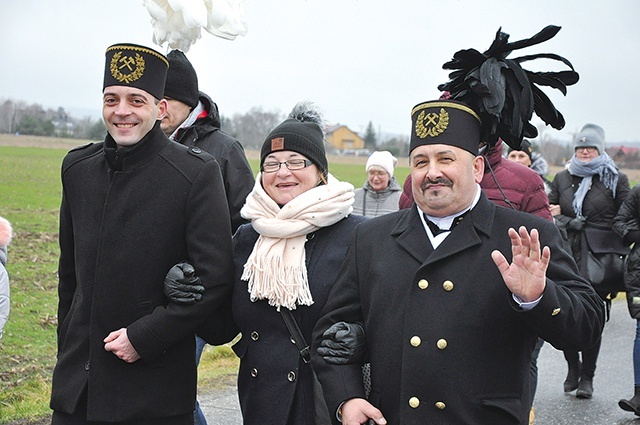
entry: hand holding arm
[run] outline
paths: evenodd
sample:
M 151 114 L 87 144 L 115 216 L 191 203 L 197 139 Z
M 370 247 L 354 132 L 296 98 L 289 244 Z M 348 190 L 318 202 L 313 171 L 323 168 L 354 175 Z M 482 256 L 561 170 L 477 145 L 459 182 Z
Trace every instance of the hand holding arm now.
M 512 261 L 510 265 L 500 251 L 494 250 L 491 255 L 494 262 L 501 274 L 506 285 L 513 295 L 525 302 L 535 301 L 541 297 L 546 287 L 546 271 L 550 261 L 551 253 L 549 247 L 544 247 L 541 251 L 538 229 L 532 229 L 530 235 L 525 227 L 521 226 L 517 232 L 514 228 L 508 229 L 512 247 Z
M 339 322 L 334 324 L 323 333 L 323 339 L 317 351 L 327 363 L 339 365 L 358 363 L 363 363 L 366 346 L 365 333 L 363 327 L 358 323 L 351 323 Z
M 205 289 L 201 282 L 199 277 L 195 276 L 195 271 L 193 266 L 189 263 L 185 262 L 181 262 L 173 266 L 169 271 L 165 277 L 164 284 L 164 293 L 169 300 L 176 303 L 189 305 L 195 303 L 201 299 Z
M 131 343 L 128 337 L 126 328 L 122 328 L 112 332 L 102 341 L 106 344 L 104 347 L 106 351 L 110 351 L 122 360 L 128 363 L 133 363 L 141 358 Z

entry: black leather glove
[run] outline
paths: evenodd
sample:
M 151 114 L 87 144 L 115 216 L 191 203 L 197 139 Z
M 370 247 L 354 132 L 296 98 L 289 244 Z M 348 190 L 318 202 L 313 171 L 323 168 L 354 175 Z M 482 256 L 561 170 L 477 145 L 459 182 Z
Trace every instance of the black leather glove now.
M 640 230 L 631 230 L 624 236 L 624 240 L 627 244 L 636 243 L 640 243 Z
M 205 289 L 202 285 L 199 277 L 195 276 L 195 271 L 193 266 L 186 262 L 182 262 L 173 266 L 166 275 L 164 282 L 164 293 L 169 300 L 176 303 L 189 305 L 195 303 L 201 299 Z
M 338 365 L 350 364 L 363 362 L 366 348 L 366 341 L 364 329 L 359 323 L 352 323 L 338 322 L 333 325 L 323 333 L 323 339 L 320 345 L 317 349 L 318 354 L 322 356 L 327 363 Z
M 584 217 L 577 217 L 570 220 L 567 225 L 567 228 L 573 231 L 581 231 L 584 229 L 586 220 Z

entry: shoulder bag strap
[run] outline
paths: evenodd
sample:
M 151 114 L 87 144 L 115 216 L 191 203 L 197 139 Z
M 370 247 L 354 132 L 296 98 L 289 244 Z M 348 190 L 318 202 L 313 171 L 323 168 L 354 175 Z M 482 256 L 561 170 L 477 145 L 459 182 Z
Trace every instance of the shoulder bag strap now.
M 296 320 L 293 316 L 292 311 L 286 308 L 281 307 L 280 311 L 281 315 L 290 334 L 303 360 L 307 364 L 311 362 L 310 355 L 310 348 L 305 339 L 300 329 Z

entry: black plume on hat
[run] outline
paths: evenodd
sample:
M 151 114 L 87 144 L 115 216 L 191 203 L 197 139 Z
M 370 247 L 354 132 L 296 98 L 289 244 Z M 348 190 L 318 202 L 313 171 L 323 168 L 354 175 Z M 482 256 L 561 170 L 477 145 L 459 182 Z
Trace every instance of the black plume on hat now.
M 303 155 L 313 162 L 325 177 L 328 173 L 328 164 L 324 142 L 324 120 L 321 112 L 316 106 L 309 102 L 299 102 L 291 111 L 288 118 L 270 132 L 261 148 L 260 165 L 264 163 L 266 156 L 275 151 L 284 150 L 294 151 Z
M 561 27 L 549 25 L 531 38 L 509 43 L 509 35 L 498 30 L 495 39 L 489 49 L 482 53 L 474 49 L 459 50 L 451 60 L 443 65 L 443 69 L 452 69 L 449 82 L 439 85 L 438 89 L 451 92 L 451 99 L 460 101 L 470 106 L 482 119 L 482 131 L 481 140 L 490 146 L 494 146 L 500 138 L 514 149 L 519 149 L 523 137 L 535 138 L 538 133 L 536 127 L 529 122 L 534 111 L 546 124 L 561 130 L 565 124 L 563 116 L 554 106 L 551 101 L 538 86 L 548 86 L 559 90 L 566 96 L 566 86 L 575 84 L 580 77 L 567 59 L 552 53 L 543 53 L 519 57 L 512 59 L 507 58 L 512 51 L 535 45 L 553 38 Z M 558 60 L 566 65 L 571 69 L 558 72 L 534 72 L 523 69 L 521 63 L 539 58 Z
M 198 105 L 199 97 L 198 81 L 196 72 L 192 65 L 183 52 L 179 50 L 172 50 L 167 56 L 169 63 L 169 68 L 167 74 L 164 96 L 180 101 L 193 108 Z

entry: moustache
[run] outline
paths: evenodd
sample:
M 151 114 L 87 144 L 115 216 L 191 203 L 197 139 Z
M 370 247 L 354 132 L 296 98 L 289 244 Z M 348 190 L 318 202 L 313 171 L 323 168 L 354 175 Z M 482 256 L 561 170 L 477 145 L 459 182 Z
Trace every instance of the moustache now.
M 431 185 L 442 185 L 450 187 L 452 187 L 453 183 L 450 179 L 444 178 L 437 178 L 439 179 L 432 180 L 428 179 L 422 182 L 421 186 L 421 190 L 424 191 Z

